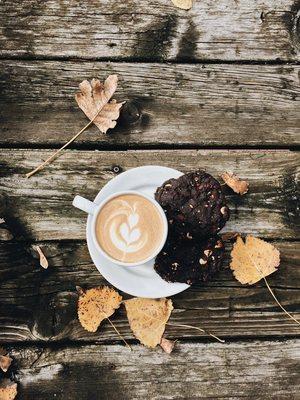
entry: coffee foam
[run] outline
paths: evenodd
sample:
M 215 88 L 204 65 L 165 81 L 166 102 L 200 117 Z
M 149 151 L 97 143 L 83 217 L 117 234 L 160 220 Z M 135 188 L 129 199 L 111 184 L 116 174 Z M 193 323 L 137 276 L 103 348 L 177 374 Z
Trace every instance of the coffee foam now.
M 110 200 L 103 206 L 98 215 L 96 222 L 96 237 L 101 248 L 112 258 L 119 261 L 131 263 L 139 262 L 149 257 L 154 253 L 161 243 L 164 232 L 164 226 L 162 217 L 153 203 L 145 198 L 135 194 L 125 194 L 116 197 Z

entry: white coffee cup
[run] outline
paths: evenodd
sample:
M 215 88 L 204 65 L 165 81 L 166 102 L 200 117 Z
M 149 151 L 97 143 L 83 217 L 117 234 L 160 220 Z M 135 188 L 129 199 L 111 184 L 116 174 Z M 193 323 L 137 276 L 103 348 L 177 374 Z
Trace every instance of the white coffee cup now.
M 94 244 L 97 250 L 105 257 L 110 261 L 119 265 L 126 266 L 135 266 L 143 264 L 153 259 L 160 252 L 164 245 L 166 241 L 168 233 L 168 224 L 166 216 L 162 208 L 156 200 L 140 192 L 130 190 L 132 191 L 123 191 L 117 192 L 109 196 L 103 201 L 99 205 L 89 200 L 78 195 L 75 196 L 72 203 L 75 207 L 89 214 L 93 218 L 90 225 L 90 233 Z M 136 262 L 125 262 L 114 259 L 103 250 L 98 241 L 96 235 L 96 225 L 97 217 L 100 211 L 104 205 L 114 198 L 123 195 L 129 195 L 127 194 L 140 196 L 146 199 L 152 203 L 156 208 L 162 218 L 163 226 L 163 232 L 160 244 L 153 252 L 150 256 L 143 260 Z

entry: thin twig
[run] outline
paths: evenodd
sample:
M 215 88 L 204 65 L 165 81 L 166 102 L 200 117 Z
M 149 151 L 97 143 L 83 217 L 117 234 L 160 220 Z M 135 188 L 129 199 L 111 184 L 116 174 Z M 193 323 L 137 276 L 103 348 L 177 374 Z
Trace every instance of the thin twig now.
M 274 299 L 278 305 L 284 312 L 285 313 L 293 320 L 298 324 L 300 325 L 300 321 L 299 321 L 284 308 L 275 295 L 273 291 L 269 285 L 265 277 L 263 277 L 263 278 L 268 289 Z
M 294 321 L 298 324 L 300 325 L 300 322 L 287 311 L 281 304 L 275 295 L 273 291 L 269 285 L 265 277 L 260 269 L 253 259 L 252 258 L 252 262 L 258 273 L 260 274 L 261 278 L 263 278 L 267 288 L 271 294 L 275 301 L 278 305 L 284 312 L 286 314 Z M 250 258 L 249 255 L 248 257 Z
M 59 149 L 53 153 L 50 157 L 43 162 L 36 168 L 32 171 L 26 174 L 27 179 L 28 178 L 35 174 L 37 172 L 42 169 L 49 163 L 64 149 L 71 143 L 82 133 L 92 124 L 97 117 L 101 109 L 97 112 L 97 113 L 92 120 L 91 120 L 77 133 L 66 143 Z
M 169 322 L 166 324 L 173 326 L 189 328 L 198 330 L 214 338 L 218 341 L 222 343 L 225 343 L 225 340 L 221 339 L 215 335 L 210 333 L 203 329 L 198 327 L 182 324 L 177 324 L 169 323 Z
M 106 317 L 109 322 L 113 328 L 120 338 L 131 351 L 132 351 L 132 348 L 131 347 L 123 337 L 121 334 L 112 322 L 108 317 Z

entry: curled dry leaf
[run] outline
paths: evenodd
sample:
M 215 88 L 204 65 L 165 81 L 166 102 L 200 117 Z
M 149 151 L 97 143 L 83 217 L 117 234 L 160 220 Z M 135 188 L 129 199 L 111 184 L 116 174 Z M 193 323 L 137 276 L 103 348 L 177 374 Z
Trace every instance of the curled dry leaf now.
M 248 192 L 249 186 L 248 182 L 246 181 L 241 180 L 238 176 L 230 172 L 224 172 L 221 176 L 221 177 L 226 184 L 235 192 L 241 195 L 242 195 Z
M 40 265 L 42 268 L 47 269 L 48 267 L 48 261 L 46 257 L 40 247 L 41 246 L 36 245 L 35 247 L 34 245 L 34 250 L 36 250 L 38 252 L 40 259 L 39 258 Z
M 192 6 L 193 4 L 193 0 L 171 0 L 173 4 L 177 7 L 185 10 L 189 10 Z
M 14 400 L 17 395 L 17 383 L 13 382 L 8 379 L 3 379 L 0 383 L 0 400 Z
M 79 291 L 78 308 L 78 317 L 80 322 L 84 329 L 90 332 L 95 332 L 103 320 L 110 317 L 121 304 L 122 298 L 114 289 L 113 289 L 106 286 L 102 287 L 98 287 L 86 290 L 86 291 L 80 288 L 76 289 Z
M 232 259 L 230 265 L 234 275 L 239 282 L 243 284 L 249 284 L 251 285 L 257 282 L 276 271 L 280 263 L 280 253 L 273 245 L 255 237 L 248 235 L 245 241 L 239 236 L 238 236 L 231 252 Z
M 1 367 L 2 371 L 7 372 L 11 364 L 12 360 L 13 359 L 9 357 L 7 351 L 3 348 L 1 346 L 0 351 L 0 369 Z M 1 396 L 0 399 L 1 400 Z
M 160 344 L 160 345 L 164 352 L 168 353 L 166 354 L 171 354 L 173 350 L 176 343 L 176 341 L 174 341 L 164 338 L 162 338 Z
M 26 174 L 27 179 L 42 169 L 59 155 L 61 151 L 67 147 L 75 140 L 94 122 L 103 134 L 110 128 L 115 127 L 116 121 L 119 117 L 120 109 L 123 103 L 118 103 L 114 100 L 109 102 L 117 87 L 117 83 L 118 79 L 117 75 L 109 75 L 103 85 L 98 79 L 93 79 L 90 84 L 86 79 L 80 85 L 81 92 L 76 94 L 75 98 L 79 106 L 90 120 L 89 122 L 67 142 L 33 170 Z
M 226 232 L 222 234 L 221 233 L 221 237 L 224 242 L 229 241 L 234 239 L 238 236 L 240 235 L 236 232 Z
M 173 309 L 172 302 L 170 299 L 162 298 L 163 299 L 133 298 L 132 299 L 124 301 L 125 306 L 129 323 L 135 337 L 143 344 L 148 347 L 154 348 L 156 345 L 160 344 L 165 328 L 165 326 L 170 316 Z
M 118 103 L 114 100 L 110 100 L 117 88 L 118 79 L 117 75 L 109 75 L 103 84 L 98 79 L 94 79 L 90 82 L 85 80 L 79 84 L 80 92 L 74 95 L 78 105 L 85 114 L 98 128 L 102 133 L 106 133 L 108 129 L 114 128 L 116 124 L 116 121 L 119 117 L 121 107 L 123 103 Z

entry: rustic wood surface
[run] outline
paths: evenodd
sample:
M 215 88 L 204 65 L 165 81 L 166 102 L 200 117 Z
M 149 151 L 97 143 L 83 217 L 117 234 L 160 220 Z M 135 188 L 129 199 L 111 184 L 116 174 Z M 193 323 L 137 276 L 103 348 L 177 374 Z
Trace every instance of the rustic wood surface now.
M 153 351 L 134 345 L 132 352 L 120 345 L 91 345 L 76 347 L 61 346 L 57 347 L 35 347 L 28 349 L 16 346 L 12 353 L 19 367 L 17 378 L 20 382 L 20 399 L 76 399 L 87 400 L 96 399 L 113 400 L 117 399 L 128 400 L 146 398 L 153 400 L 170 399 L 214 399 L 259 399 L 298 400 L 300 387 L 298 366 L 299 362 L 299 342 L 295 340 L 280 341 L 261 341 L 229 343 L 224 345 L 212 343 L 178 343 L 174 352 L 170 357 L 158 349 Z
M 291 61 L 299 59 L 299 0 L 220 0 L 216 4 L 215 0 L 195 1 L 192 9 L 188 12 L 175 8 L 170 0 L 133 0 L 122 2 L 115 0 L 91 0 L 87 2 L 53 0 L 44 2 L 29 0 L 18 2 L 3 0 L 0 6 L 0 22 L 2 29 L 0 40 L 1 55 L 7 57 L 79 58 L 92 59 L 181 60 L 191 61 L 198 60 L 280 60 Z
M 84 239 L 86 217 L 83 212 L 74 209 L 72 202 L 75 195 L 79 193 L 93 199 L 104 184 L 114 177 L 113 167 L 118 166 L 121 171 L 141 165 L 158 164 L 175 168 L 184 172 L 202 167 L 218 178 L 225 170 L 234 171 L 242 177 L 249 179 L 250 189 L 248 196 L 238 196 L 229 189 L 227 191 L 230 206 L 232 210 L 231 218 L 224 230 L 249 233 L 268 238 L 291 239 L 300 238 L 297 226 L 299 211 L 297 207 L 297 190 L 299 183 L 300 156 L 298 152 L 284 151 L 272 151 L 182 150 L 106 152 L 79 151 L 67 151 L 51 165 L 32 178 L 26 179 L 25 174 L 35 168 L 42 160 L 47 158 L 51 151 L 37 150 L 5 150 L 1 152 L 2 192 L 7 195 L 7 218 L 14 218 L 26 233 L 26 237 L 36 240 L 73 239 Z
M 118 336 L 108 323 L 103 323 L 101 331 L 92 334 L 84 330 L 78 322 L 76 311 L 77 298 L 76 285 L 88 288 L 100 285 L 105 282 L 90 259 L 85 242 L 43 242 L 39 244 L 47 256 L 50 266 L 46 271 L 39 266 L 36 254 L 29 245 L 11 240 L 4 243 L 0 256 L 0 279 L 4 281 L 0 288 L 0 340 L 6 342 L 27 341 L 36 342 L 41 340 L 54 341 L 64 340 L 108 342 L 112 340 L 118 340 Z M 224 269 L 214 280 L 205 286 L 197 285 L 182 293 L 172 297 L 174 308 L 170 321 L 173 324 L 187 324 L 204 328 L 226 339 L 241 337 L 295 336 L 300 330 L 275 304 L 270 294 L 262 283 L 251 287 L 243 286 L 236 281 L 228 268 L 229 254 L 227 253 Z M 281 265 L 279 271 L 268 279 L 284 306 L 296 316 L 300 317 L 299 309 L 300 299 L 299 271 L 300 249 L 295 242 L 275 242 L 281 253 Z M 166 331 L 170 338 L 202 338 L 208 336 L 196 330 L 168 325 Z M 123 307 L 113 317 L 114 323 L 127 339 L 133 339 Z M 228 253 L 232 246 L 228 243 Z
M 14 61 L 6 60 L 1 62 L 0 89 L 2 94 L 0 101 L 0 115 L 3 131 L 0 137 L 0 144 L 23 146 L 29 145 L 48 146 L 55 146 L 63 144 L 85 125 L 87 120 L 75 101 L 74 96 L 78 89 L 78 84 L 84 79 L 90 79 L 97 76 L 102 79 L 109 73 L 117 73 L 120 79 L 115 98 L 127 102 L 123 109 L 117 128 L 105 135 L 101 135 L 96 127 L 91 128 L 76 141 L 75 146 L 105 147 L 112 149 L 133 147 L 182 146 L 219 146 L 293 147 L 300 144 L 300 129 L 299 106 L 300 96 L 299 83 L 300 65 L 283 65 L 181 64 L 104 63 L 100 62 Z
M 279 309 L 262 281 L 252 286 L 243 286 L 235 280 L 229 268 L 231 241 L 226 241 L 226 258 L 222 272 L 206 285 L 196 285 L 172 298 L 174 309 L 169 323 L 198 326 L 225 338 L 226 344 L 220 344 L 207 335 L 194 329 L 167 325 L 165 337 L 179 340 L 173 353 L 167 356 L 161 349 L 147 350 L 133 336 L 122 306 L 113 317 L 114 323 L 133 347 L 132 353 L 123 346 L 114 330 L 104 321 L 98 332 L 91 334 L 83 329 L 76 318 L 77 285 L 87 288 L 107 283 L 91 261 L 85 241 L 85 215 L 70 204 L 77 193 L 92 199 L 103 186 L 118 173 L 140 165 L 159 164 L 185 171 L 202 168 L 217 177 L 226 170 L 233 171 L 250 182 L 250 192 L 242 198 L 224 186 L 232 216 L 223 232 L 250 233 L 270 241 L 281 251 L 281 263 L 278 271 L 269 277 L 268 281 L 281 302 L 296 318 L 300 319 L 300 269 L 299 158 L 300 132 L 299 103 L 300 0 L 214 0 L 195 1 L 190 11 L 179 10 L 168 0 L 88 1 L 62 0 L 14 2 L 3 0 L 0 4 L 0 215 L 6 222 L 0 221 L 0 344 L 8 349 L 14 360 L 8 372 L 0 375 L 18 382 L 18 399 L 31 400 L 49 399 L 86 400 L 227 399 L 298 400 L 300 390 L 299 371 L 300 367 L 299 328 Z M 74 96 L 82 79 L 103 78 L 111 73 L 119 74 L 119 83 L 115 98 L 126 102 L 116 128 L 103 136 L 93 126 L 52 164 L 29 180 L 24 176 L 84 126 L 88 120 L 75 104 Z M 39 244 L 50 262 L 46 271 L 39 266 L 34 244 Z

